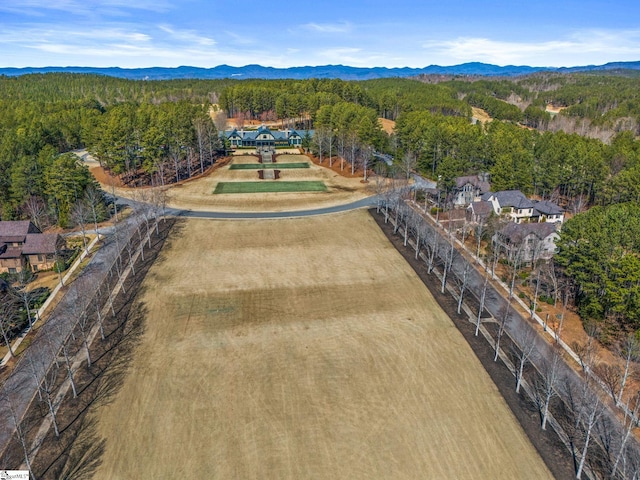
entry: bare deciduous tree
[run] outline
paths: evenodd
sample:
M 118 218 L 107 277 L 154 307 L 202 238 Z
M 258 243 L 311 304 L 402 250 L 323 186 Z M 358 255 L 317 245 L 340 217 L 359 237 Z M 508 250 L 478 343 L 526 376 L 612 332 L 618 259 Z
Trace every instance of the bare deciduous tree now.
M 15 302 L 7 293 L 0 303 L 0 333 L 2 336 L 5 344 L 11 357 L 16 357 L 11 344 L 10 332 L 17 315 L 17 310 Z
M 88 244 L 86 234 L 86 225 L 90 220 L 91 210 L 83 200 L 79 200 L 73 205 L 71 212 L 71 217 L 74 223 L 80 227 L 81 231 L 83 246 L 86 254 L 88 255 Z M 96 229 L 97 232 L 97 226 Z
M 544 358 L 540 363 L 539 371 L 540 375 L 536 382 L 536 400 L 540 409 L 541 419 L 541 426 L 542 430 L 546 430 L 546 426 L 548 419 L 550 402 L 557 394 L 557 388 L 559 380 L 559 373 L 562 360 L 559 352 L 554 349 L 550 358 Z
M 454 254 L 455 250 L 454 241 L 450 229 L 449 231 L 447 243 L 445 247 L 445 256 L 443 260 L 443 270 L 441 282 L 441 293 L 444 293 L 445 291 L 447 279 L 447 275 L 450 270 L 453 263 Z
M 17 397 L 16 392 L 9 392 L 5 391 L 1 399 L 0 406 L 6 411 L 15 431 L 15 438 L 18 441 L 23 452 L 23 458 L 29 472 L 30 478 L 35 478 L 32 469 L 30 454 L 31 450 L 28 444 L 27 432 L 19 415 L 17 406 L 20 400 Z
M 590 374 L 597 361 L 599 348 L 595 338 L 595 332 L 586 328 L 588 335 L 587 340 L 581 343 L 576 341 L 572 342 L 571 347 L 578 357 L 583 371 L 586 375 Z
M 47 217 L 48 217 L 46 204 L 42 198 L 34 196 L 30 196 L 24 204 L 24 210 L 33 224 L 41 230 L 48 225 Z
M 617 393 L 616 405 L 619 406 L 623 400 L 624 390 L 631 372 L 633 369 L 633 363 L 637 360 L 640 355 L 640 344 L 635 334 L 628 334 L 623 340 L 620 346 L 619 351 L 620 356 L 624 359 L 624 366 L 620 382 L 620 388 L 618 394 Z
M 589 445 L 594 428 L 599 420 L 604 411 L 604 406 L 597 395 L 588 387 L 583 401 L 584 405 L 580 416 L 584 435 L 582 451 L 576 473 L 576 478 L 580 479 L 584 468 L 587 457 Z
M 91 184 L 86 188 L 84 199 L 85 199 L 85 203 L 91 211 L 91 215 L 94 225 L 94 230 L 97 236 L 98 234 L 98 213 L 100 209 L 103 204 L 103 193 L 100 189 L 95 187 L 95 186 Z
M 617 395 L 619 391 L 622 375 L 622 371 L 619 365 L 606 363 L 599 363 L 596 368 L 596 375 L 603 381 L 614 401 L 617 401 Z
M 624 461 L 625 453 L 628 442 L 632 434 L 634 429 L 640 425 L 639 419 L 640 415 L 640 391 L 638 391 L 628 402 L 624 411 L 624 417 L 622 423 L 622 427 L 620 431 L 619 448 L 615 455 L 615 459 L 611 469 L 611 474 L 612 478 L 615 478 L 616 473 L 621 462 Z
M 535 342 L 537 335 L 534 329 L 524 327 L 518 330 L 513 339 L 514 343 L 513 353 L 517 360 L 516 383 L 516 393 L 519 393 L 523 378 L 524 368 L 529 361 L 535 350 Z
M 402 157 L 400 167 L 407 180 L 410 180 L 411 174 L 415 169 L 417 164 L 417 159 L 415 154 L 411 153 L 407 153 Z
M 227 115 L 223 110 L 219 110 L 213 114 L 213 123 L 218 131 L 219 132 L 225 132 L 227 125 Z M 242 127 L 238 124 L 239 128 Z
M 462 278 L 458 280 L 459 288 L 459 294 L 457 306 L 457 313 L 460 314 L 464 296 L 467 286 L 468 279 L 471 265 L 467 262 L 465 260 L 462 274 Z
M 494 362 L 498 360 L 500 350 L 500 346 L 501 340 L 505 332 L 507 322 L 511 313 L 511 298 L 509 298 L 507 305 L 500 310 L 498 318 L 498 330 L 494 347 Z
M 28 357 L 34 377 L 38 380 L 38 389 L 41 400 L 45 402 L 50 415 L 56 437 L 60 437 L 60 433 L 57 420 L 57 414 L 58 404 L 55 395 L 55 382 L 57 375 L 57 369 L 55 364 L 49 366 L 43 363 L 43 357 L 40 357 L 36 360 L 33 355 Z

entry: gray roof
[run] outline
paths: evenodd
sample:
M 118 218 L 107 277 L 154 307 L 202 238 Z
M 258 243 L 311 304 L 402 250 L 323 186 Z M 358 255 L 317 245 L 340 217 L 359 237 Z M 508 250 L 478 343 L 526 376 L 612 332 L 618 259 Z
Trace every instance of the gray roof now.
M 489 202 L 482 200 L 480 201 L 472 202 L 467 208 L 471 210 L 473 214 L 482 217 L 488 217 L 493 211 L 493 207 Z
M 277 140 L 287 140 L 293 136 L 298 136 L 303 139 L 308 131 L 304 130 L 297 131 L 292 129 L 290 130 L 271 130 L 265 126 L 261 126 L 256 130 L 242 130 L 238 131 L 237 129 L 229 130 L 223 132 L 220 134 L 228 138 L 234 135 L 238 136 L 244 140 L 255 140 L 259 134 L 270 134 Z M 309 135 L 313 136 L 314 131 L 309 129 Z
M 492 196 L 497 199 L 500 206 L 500 208 L 508 207 L 512 207 L 520 209 L 524 209 L 533 208 L 534 206 L 533 202 L 526 197 L 521 191 L 517 190 L 508 190 L 506 191 L 501 191 L 493 193 Z M 485 200 L 484 195 L 481 199 Z
M 21 247 L 9 247 L 3 244 L 0 248 L 0 259 L 7 259 L 20 258 L 22 254 Z
M 534 203 L 534 214 L 543 215 L 559 215 L 564 213 L 564 209 L 563 209 L 556 204 L 552 202 L 544 200 L 546 201 L 538 201 Z
M 22 248 L 22 252 L 24 255 L 43 254 L 54 254 L 56 251 L 61 239 L 60 235 L 56 234 L 29 234 L 26 236 L 26 240 Z
M 470 176 L 466 176 L 456 177 L 455 181 L 457 188 L 461 188 L 465 185 L 469 183 L 475 187 L 479 189 L 481 194 L 490 191 L 490 184 L 477 175 Z
M 34 224 L 29 221 L 0 221 L 0 242 L 2 237 L 20 237 L 24 238 L 27 234 L 32 233 L 40 233 L 40 231 Z
M 551 234 L 557 231 L 555 225 L 556 224 L 543 222 L 544 223 L 523 223 L 519 224 L 513 223 L 509 223 L 502 229 L 499 232 L 502 237 L 509 240 L 510 243 L 519 244 L 528 236 L 532 234 L 536 236 L 538 239 L 543 240 Z

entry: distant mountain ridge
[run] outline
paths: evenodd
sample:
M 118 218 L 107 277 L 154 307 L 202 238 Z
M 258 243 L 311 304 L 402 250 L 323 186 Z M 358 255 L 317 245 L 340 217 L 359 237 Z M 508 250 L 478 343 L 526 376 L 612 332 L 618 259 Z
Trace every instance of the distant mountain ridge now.
M 395 77 L 408 77 L 420 75 L 506 76 L 518 76 L 543 71 L 567 73 L 585 71 L 628 70 L 640 70 L 640 61 L 633 62 L 613 62 L 598 66 L 594 65 L 556 68 L 523 66 L 500 66 L 478 62 L 473 62 L 450 66 L 433 65 L 422 68 L 391 68 L 381 67 L 363 68 L 339 65 L 309 66 L 282 68 L 267 67 L 259 65 L 248 65 L 240 67 L 225 65 L 209 68 L 182 66 L 174 68 L 156 67 L 130 69 L 117 67 L 98 68 L 94 67 L 46 67 L 0 68 L 0 75 L 15 76 L 31 74 L 57 72 L 95 74 L 135 80 L 202 79 L 222 79 L 226 78 L 249 79 L 284 79 L 335 78 L 346 80 L 362 80 Z

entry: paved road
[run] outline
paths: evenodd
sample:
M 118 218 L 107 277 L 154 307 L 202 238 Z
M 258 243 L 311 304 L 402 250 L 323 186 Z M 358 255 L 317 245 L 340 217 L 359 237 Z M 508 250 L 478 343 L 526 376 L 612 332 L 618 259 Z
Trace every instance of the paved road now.
M 317 215 L 329 214 L 343 212 L 361 208 L 366 208 L 377 205 L 378 196 L 371 196 L 351 203 L 316 209 L 296 211 L 272 212 L 227 212 L 205 211 L 197 211 L 176 209 L 170 208 L 166 209 L 166 215 L 193 218 L 228 219 L 262 219 L 285 218 L 305 217 Z

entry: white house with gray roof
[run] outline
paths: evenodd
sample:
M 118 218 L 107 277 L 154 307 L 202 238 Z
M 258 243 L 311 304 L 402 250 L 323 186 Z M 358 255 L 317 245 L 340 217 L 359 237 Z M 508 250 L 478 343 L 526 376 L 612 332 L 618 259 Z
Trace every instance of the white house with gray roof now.
M 506 190 L 508 191 L 491 192 L 485 193 L 481 198 L 491 204 L 496 215 L 505 215 L 512 221 L 517 224 L 525 222 L 532 222 L 536 223 L 547 222 L 561 225 L 564 219 L 564 210 L 553 202 L 545 201 L 529 200 L 520 190 Z
M 533 202 L 526 197 L 520 190 L 508 190 L 507 191 L 491 192 L 486 193 L 482 196 L 482 200 L 490 202 L 496 215 L 507 215 L 514 223 L 520 223 L 524 220 L 532 217 L 534 208 Z

